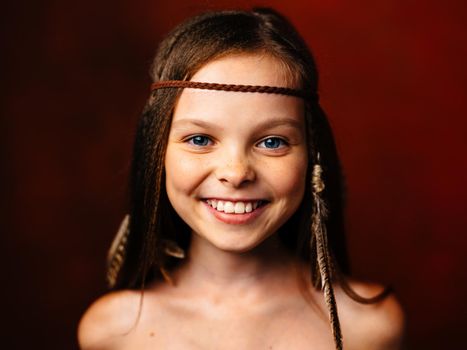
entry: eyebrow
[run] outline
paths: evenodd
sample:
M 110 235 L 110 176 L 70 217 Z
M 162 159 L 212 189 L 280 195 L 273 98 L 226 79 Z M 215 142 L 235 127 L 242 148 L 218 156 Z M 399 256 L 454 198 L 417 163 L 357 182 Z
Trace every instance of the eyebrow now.
M 176 127 L 184 126 L 185 124 L 189 124 L 197 126 L 204 128 L 216 128 L 217 126 L 216 124 L 204 121 L 199 119 L 185 118 L 184 119 L 178 120 L 173 122 L 172 125 L 173 128 Z
M 301 122 L 293 118 L 284 117 L 282 118 L 276 118 L 272 120 L 267 120 L 255 126 L 256 128 L 261 129 L 271 129 L 275 127 L 282 126 L 289 126 L 297 129 L 301 131 L 304 128 Z M 208 129 L 218 129 L 226 125 L 220 125 L 202 120 L 193 118 L 185 118 L 173 122 L 172 126 L 173 128 L 182 127 L 186 124 L 189 124 L 197 126 Z

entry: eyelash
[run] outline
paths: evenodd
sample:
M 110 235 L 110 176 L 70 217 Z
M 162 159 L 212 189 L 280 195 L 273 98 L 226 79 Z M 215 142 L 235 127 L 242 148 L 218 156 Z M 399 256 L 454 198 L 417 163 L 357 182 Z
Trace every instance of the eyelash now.
M 207 144 L 203 145 L 196 144 L 195 145 L 194 140 L 198 138 L 198 139 L 202 138 L 204 140 L 212 143 L 212 141 L 208 136 L 202 135 L 195 135 L 185 140 L 187 141 L 184 141 L 194 146 L 201 147 L 209 146 Z
M 194 135 L 184 141 L 196 147 L 204 147 L 208 146 L 209 141 L 211 143 L 213 142 L 208 136 L 202 135 Z M 281 145 L 276 147 L 259 147 L 273 150 L 275 150 L 285 146 L 288 146 L 289 144 L 286 140 L 280 137 L 275 136 L 271 136 L 264 139 L 257 144 L 258 145 L 264 143 L 269 140 L 275 140 L 279 141 Z M 202 144 L 198 144 L 194 143 L 196 139 L 199 141 L 206 141 L 207 143 Z
M 285 146 L 288 146 L 289 144 L 287 141 L 282 138 L 275 136 L 270 136 L 272 137 L 268 137 L 259 142 L 258 145 L 264 143 L 269 140 L 275 140 L 280 142 L 281 144 L 280 146 L 276 147 L 263 147 L 268 149 L 275 150 L 281 148 Z M 262 146 L 261 148 L 263 148 Z

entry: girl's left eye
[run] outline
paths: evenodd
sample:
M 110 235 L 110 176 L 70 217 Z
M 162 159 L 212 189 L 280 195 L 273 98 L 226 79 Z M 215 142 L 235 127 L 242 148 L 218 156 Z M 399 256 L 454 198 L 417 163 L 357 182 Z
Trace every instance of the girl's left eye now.
M 196 146 L 206 146 L 210 144 L 212 142 L 209 137 L 202 135 L 197 135 L 185 140 L 189 143 Z
M 278 137 L 270 137 L 265 139 L 258 144 L 258 146 L 262 148 L 275 149 L 282 147 L 287 145 L 287 142 L 284 140 Z

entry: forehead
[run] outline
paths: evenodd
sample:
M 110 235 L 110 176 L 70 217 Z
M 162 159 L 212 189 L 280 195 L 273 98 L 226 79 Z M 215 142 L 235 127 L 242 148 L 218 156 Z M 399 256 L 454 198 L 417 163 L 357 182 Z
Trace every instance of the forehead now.
M 262 122 L 279 118 L 294 118 L 301 122 L 303 118 L 303 102 L 301 98 L 276 94 L 217 91 L 193 89 L 187 88 L 182 93 L 175 107 L 174 116 L 174 121 L 186 118 L 192 119 L 196 118 L 225 124 Z M 269 55 L 259 54 L 231 55 L 209 62 L 195 73 L 191 80 L 201 82 L 227 84 L 260 85 L 296 88 L 298 87 L 290 83 L 290 74 L 283 63 Z
M 265 85 L 282 87 L 299 88 L 298 84 L 289 66 L 282 61 L 266 53 L 239 53 L 237 54 L 231 54 L 214 60 L 209 62 L 203 66 L 192 76 L 191 80 L 213 83 L 230 84 L 257 85 Z

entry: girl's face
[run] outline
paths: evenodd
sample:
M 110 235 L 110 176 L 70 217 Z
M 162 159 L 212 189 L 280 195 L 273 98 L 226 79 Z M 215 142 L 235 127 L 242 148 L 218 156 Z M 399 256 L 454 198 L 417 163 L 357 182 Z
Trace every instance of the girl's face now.
M 219 249 L 234 252 L 245 252 L 255 247 L 277 231 L 297 209 L 303 197 L 308 159 L 305 134 L 304 105 L 301 99 L 285 95 L 184 89 L 175 108 L 165 157 L 166 187 L 169 200 L 177 213 L 191 228 L 195 239 L 203 239 Z M 287 84 L 288 78 L 281 63 L 270 56 L 257 54 L 244 54 L 227 56 L 206 64 L 193 76 L 192 81 L 218 83 L 298 87 Z

